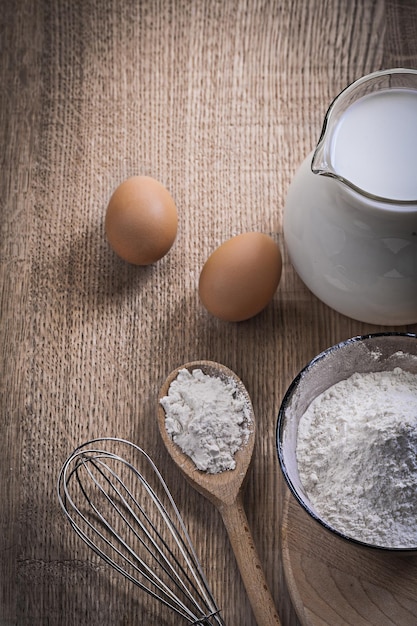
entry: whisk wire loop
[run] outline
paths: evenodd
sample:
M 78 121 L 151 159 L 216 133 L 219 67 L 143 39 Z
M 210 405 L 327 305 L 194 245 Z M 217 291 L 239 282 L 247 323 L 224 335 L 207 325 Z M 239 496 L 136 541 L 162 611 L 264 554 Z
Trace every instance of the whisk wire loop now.
M 102 487 L 89 467 L 85 467 L 91 478 L 104 496 L 125 522 L 132 533 L 163 569 L 174 583 L 180 587 L 186 595 L 192 596 L 184 581 L 174 567 L 168 557 L 175 557 L 168 545 L 139 502 L 135 502 L 140 512 L 149 526 L 155 533 L 156 537 L 167 552 L 168 556 L 161 549 L 155 539 L 148 534 L 147 538 L 152 544 L 148 546 L 122 509 L 112 497 Z M 133 522 L 137 524 L 140 530 L 146 532 L 146 527 L 128 502 L 133 500 L 133 495 L 117 474 L 105 463 L 103 467 L 109 471 L 111 478 L 115 480 L 116 484 L 111 480 L 99 466 L 101 455 L 91 461 L 93 465 L 108 484 L 112 487 L 119 497 L 121 503 L 132 517 Z M 163 517 L 172 535 L 176 535 L 181 541 L 178 545 L 183 551 L 184 556 L 189 564 L 190 555 L 177 530 L 168 516 L 165 509 L 155 492 L 143 476 L 139 474 L 133 466 L 120 457 L 111 456 L 126 464 L 137 476 L 140 481 L 145 485 L 152 500 Z M 170 589 L 156 575 L 127 543 L 118 535 L 116 540 L 121 543 L 123 547 L 134 559 L 138 559 L 145 570 L 151 573 L 155 580 L 159 583 L 158 588 L 169 595 L 171 595 Z M 96 513 L 108 530 L 112 533 L 112 528 L 95 506 L 91 503 Z M 178 563 L 180 572 L 192 586 L 197 592 L 195 585 L 184 568 Z M 126 557 L 127 561 L 134 567 L 136 567 L 134 563 Z M 124 497 L 123 492 L 124 490 L 129 500 Z
M 137 445 L 123 439 L 109 437 L 91 440 L 75 449 L 62 467 L 58 481 L 58 498 L 62 508 L 73 529 L 89 548 L 120 574 L 182 617 L 191 624 L 209 626 L 224 626 L 224 622 L 212 595 L 183 520 L 172 496 L 162 476 L 150 456 Z M 106 444 L 120 446 L 139 457 L 149 472 L 149 478 L 132 462 L 119 454 L 100 447 Z M 140 501 L 136 494 L 139 489 L 144 492 L 144 500 Z M 154 480 L 156 486 L 152 486 L 150 478 Z
M 145 571 L 151 573 L 151 577 L 142 572 L 142 575 L 151 582 L 159 581 L 160 586 L 156 585 L 158 589 L 170 595 L 170 590 L 156 575 L 138 555 L 120 536 L 115 534 L 112 528 L 105 518 L 95 506 L 91 503 L 92 508 L 96 513 L 105 527 L 110 533 L 112 537 L 115 537 L 125 550 L 129 554 L 138 561 Z M 136 537 L 152 555 L 156 559 L 155 555 L 149 548 L 142 539 L 139 533 L 135 531 L 133 526 L 117 504 L 108 495 L 100 485 L 93 474 L 87 466 L 86 470 L 89 474 L 91 478 L 107 499 L 109 503 L 119 514 Z M 127 563 L 139 572 L 141 571 L 133 561 L 120 550 L 117 547 L 114 543 L 109 541 L 100 533 L 100 537 L 111 547 L 116 551 L 118 555 L 125 559 Z M 123 497 L 120 491 L 113 485 L 117 494 L 121 498 L 123 503 L 134 516 L 134 513 L 127 502 Z M 136 520 L 141 527 L 143 527 L 139 519 L 137 517 Z M 104 475 L 104 473 L 99 470 L 105 479 L 108 480 Z M 97 463 L 93 463 L 96 468 L 98 468 Z M 153 542 L 152 536 L 150 539 Z
M 101 532 L 94 526 L 87 516 L 86 516 L 78 509 L 73 501 L 67 488 L 67 482 L 63 483 L 64 496 L 59 495 L 60 501 L 70 523 L 74 530 L 93 551 L 116 570 L 132 582 L 136 584 L 144 590 L 157 597 L 156 595 L 138 580 L 135 579 L 131 574 L 105 553 L 83 528 L 70 513 L 70 507 L 77 511 L 77 515 L 94 534 L 93 535 L 99 538 L 120 556 L 125 559 L 125 555 Z M 80 488 L 87 499 L 88 497 L 83 487 L 77 472 L 79 464 L 70 473 L 68 481 L 74 473 Z M 145 578 L 153 583 L 153 579 L 145 574 L 138 568 L 134 562 L 129 561 L 133 568 L 142 573 Z M 84 461 L 80 462 L 85 467 Z M 96 510 L 92 504 L 91 507 Z M 111 536 L 115 533 L 111 532 Z
M 114 530 L 111 525 L 92 502 L 86 491 L 80 478 L 80 474 L 77 471 L 76 478 L 84 495 L 104 527 L 109 533 L 111 537 L 117 540 L 116 545 L 111 541 L 92 524 L 88 518 L 82 516 L 89 528 L 111 548 L 128 564 L 155 586 L 158 591 L 167 596 L 170 600 L 174 599 L 178 605 L 184 612 L 180 613 L 185 617 L 189 615 L 189 609 L 183 604 L 163 582 L 131 548 Z M 125 463 L 125 460 L 112 454 L 101 455 L 101 452 L 99 456 L 86 458 L 82 456 L 77 460 L 77 470 L 81 466 L 85 469 L 92 481 L 99 489 L 111 505 L 121 516 L 126 522 L 126 518 L 121 511 L 121 510 L 100 485 L 90 469 L 91 464 L 97 468 L 97 458 L 110 458 L 120 460 Z M 104 559 L 118 571 L 123 574 L 133 582 L 137 582 L 135 578 L 131 576 L 126 568 L 122 568 L 114 559 L 109 559 L 106 553 L 104 553 Z M 80 535 L 97 554 L 103 556 L 100 548 L 83 531 Z M 143 570 L 138 567 L 135 561 L 130 560 L 117 546 L 117 543 L 121 544 L 123 548 L 135 558 L 136 558 Z M 99 470 L 101 474 L 110 485 L 114 488 L 102 470 Z M 183 591 L 191 597 L 186 587 L 183 584 Z M 114 476 L 114 472 L 106 464 L 105 466 Z M 168 601 L 168 605 L 172 608 L 172 604 Z M 142 586 L 146 591 L 149 588 Z

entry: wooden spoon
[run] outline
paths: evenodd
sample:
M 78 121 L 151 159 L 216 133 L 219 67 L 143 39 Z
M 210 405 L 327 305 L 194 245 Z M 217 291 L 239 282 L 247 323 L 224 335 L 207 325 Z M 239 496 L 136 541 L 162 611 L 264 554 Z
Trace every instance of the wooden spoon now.
M 251 533 L 243 505 L 243 487 L 251 461 L 255 438 L 255 425 L 252 405 L 248 392 L 236 374 L 223 365 L 209 361 L 195 361 L 186 364 L 171 372 L 160 390 L 159 399 L 167 395 L 171 383 L 177 376 L 179 371 L 185 368 L 190 371 L 199 368 L 207 375 L 228 379 L 232 378 L 247 401 L 251 411 L 251 432 L 247 444 L 238 451 L 235 456 L 236 466 L 234 470 L 213 474 L 199 471 L 190 457 L 184 454 L 168 435 L 165 425 L 165 412 L 162 406 L 158 403 L 158 423 L 160 432 L 167 450 L 190 484 L 217 507 L 222 517 L 258 626 L 280 626 L 280 621 L 270 591 L 267 584 Z

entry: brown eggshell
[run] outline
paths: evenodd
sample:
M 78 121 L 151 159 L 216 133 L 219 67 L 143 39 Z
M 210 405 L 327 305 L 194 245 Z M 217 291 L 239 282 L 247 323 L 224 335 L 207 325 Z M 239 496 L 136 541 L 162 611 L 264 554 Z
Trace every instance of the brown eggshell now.
M 177 211 L 174 201 L 167 189 L 159 181 L 147 176 L 133 176 L 121 183 L 112 194 L 106 211 L 105 222 L 105 229 L 108 242 L 115 252 L 124 260 L 137 265 L 147 265 L 155 262 L 162 258 L 169 250 L 173 244 L 177 233 L 178 218 Z
M 207 260 L 202 269 L 199 280 L 199 296 L 204 307 L 213 315 L 223 320 L 236 322 L 248 319 L 259 313 L 271 300 L 278 286 L 281 277 L 282 267 L 282 260 L 280 249 L 271 237 L 265 234 L 256 232 L 248 232 L 234 237 L 225 242 L 213 252 Z

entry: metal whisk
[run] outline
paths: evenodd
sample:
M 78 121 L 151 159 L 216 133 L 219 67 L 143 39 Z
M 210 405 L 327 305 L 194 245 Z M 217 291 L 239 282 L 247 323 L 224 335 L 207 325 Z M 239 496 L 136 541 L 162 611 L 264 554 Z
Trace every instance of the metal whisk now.
M 182 518 L 165 482 L 151 458 L 141 448 L 126 440 L 115 438 L 99 438 L 82 444 L 66 460 L 60 472 L 58 483 L 58 498 L 63 510 L 75 531 L 91 549 L 122 575 L 181 616 L 187 623 L 211 626 L 224 624 L 207 582 Z

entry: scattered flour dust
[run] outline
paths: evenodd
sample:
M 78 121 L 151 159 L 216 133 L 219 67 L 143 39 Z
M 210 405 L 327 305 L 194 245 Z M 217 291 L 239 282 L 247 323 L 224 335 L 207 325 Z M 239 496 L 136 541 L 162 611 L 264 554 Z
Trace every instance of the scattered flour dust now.
M 317 513 L 331 525 L 346 535 L 362 541 L 395 548 L 417 546 L 417 375 L 404 371 L 398 367 L 393 370 L 366 374 L 357 373 L 331 387 L 314 400 L 300 420 L 297 437 L 297 461 L 300 478 L 306 492 Z
M 183 367 L 169 387 L 168 394 L 160 400 L 165 412 L 165 426 L 170 437 L 194 462 L 198 469 L 213 474 L 234 469 L 236 464 L 234 458 L 235 453 L 247 442 L 250 434 L 251 413 L 249 404 L 233 379 L 225 379 L 204 374 L 201 369 L 195 369 L 190 372 Z

